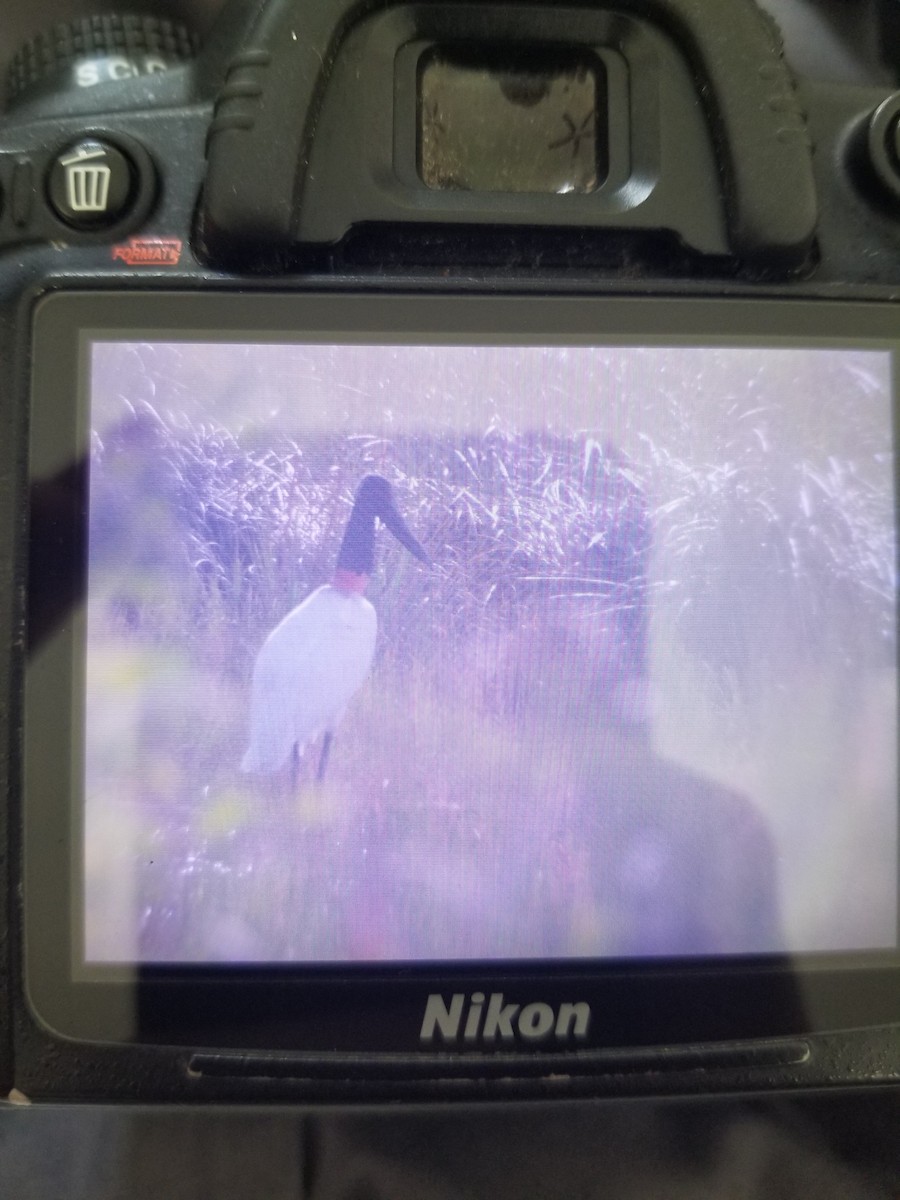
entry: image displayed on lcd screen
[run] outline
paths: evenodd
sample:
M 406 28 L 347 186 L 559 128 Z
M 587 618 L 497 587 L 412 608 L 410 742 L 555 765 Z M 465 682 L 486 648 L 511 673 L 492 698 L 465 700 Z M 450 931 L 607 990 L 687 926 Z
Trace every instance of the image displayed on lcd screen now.
M 897 701 L 891 355 L 865 349 L 96 342 L 90 348 L 91 454 L 87 622 L 83 922 L 85 963 L 320 963 L 824 953 L 889 949 L 897 945 Z

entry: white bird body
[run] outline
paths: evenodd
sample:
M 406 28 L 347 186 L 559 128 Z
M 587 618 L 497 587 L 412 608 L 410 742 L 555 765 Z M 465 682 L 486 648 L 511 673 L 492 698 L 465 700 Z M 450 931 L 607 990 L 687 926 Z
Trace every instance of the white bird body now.
M 374 607 L 362 594 L 342 590 L 330 584 L 321 586 L 288 614 L 268 636 L 257 657 L 253 674 L 249 747 L 241 764 L 243 772 L 273 773 L 287 765 L 296 746 L 298 755 L 321 733 L 333 733 L 349 702 L 369 675 L 376 645 L 377 619 Z
M 362 594 L 374 568 L 375 520 L 380 520 L 412 555 L 426 564 L 430 561 L 396 509 L 389 482 L 379 475 L 368 475 L 360 483 L 343 537 L 333 584 L 321 586 L 291 612 L 270 632 L 257 656 L 253 674 L 248 748 L 241 763 L 244 772 L 272 775 L 291 763 L 296 783 L 296 761 L 312 740 L 324 733 L 317 778 L 323 778 L 333 734 L 351 699 L 369 675 L 375 651 L 378 624 L 375 609 Z

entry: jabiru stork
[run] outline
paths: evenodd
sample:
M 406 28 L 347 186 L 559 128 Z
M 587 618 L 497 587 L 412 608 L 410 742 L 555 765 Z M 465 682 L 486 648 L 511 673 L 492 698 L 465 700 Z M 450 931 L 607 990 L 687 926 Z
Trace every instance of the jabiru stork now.
M 376 645 L 377 621 L 375 609 L 363 594 L 374 568 L 375 525 L 377 517 L 412 555 L 427 565 L 431 561 L 398 512 L 390 483 L 380 475 L 367 475 L 359 485 L 342 541 L 332 582 L 318 588 L 274 628 L 261 647 L 254 665 L 250 711 L 249 745 L 241 764 L 243 772 L 272 775 L 291 763 L 296 781 L 297 764 L 305 748 L 320 734 L 325 734 L 316 779 L 323 780 L 333 735 L 348 705 L 370 671 Z

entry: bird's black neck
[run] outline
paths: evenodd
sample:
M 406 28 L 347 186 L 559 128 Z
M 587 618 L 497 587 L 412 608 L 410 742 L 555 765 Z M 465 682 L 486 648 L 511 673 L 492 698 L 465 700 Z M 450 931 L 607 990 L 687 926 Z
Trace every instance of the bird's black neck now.
M 372 575 L 374 568 L 374 551 L 375 517 L 372 513 L 361 512 L 358 507 L 354 507 L 347 524 L 337 561 L 337 571 L 343 570 L 362 575 Z

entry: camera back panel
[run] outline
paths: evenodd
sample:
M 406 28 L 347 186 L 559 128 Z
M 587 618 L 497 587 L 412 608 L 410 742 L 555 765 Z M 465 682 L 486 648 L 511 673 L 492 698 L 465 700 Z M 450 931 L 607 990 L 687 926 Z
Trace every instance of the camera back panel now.
M 163 62 L 142 41 L 127 73 L 74 59 L 74 86 L 25 81 L 0 130 L 0 359 L 6 364 L 0 433 L 2 644 L 8 929 L 0 1078 L 31 1097 L 347 1100 L 729 1091 L 897 1078 L 898 926 L 895 452 L 900 98 L 886 89 L 817 85 L 791 76 L 775 26 L 749 2 L 719 10 L 694 0 L 577 4 L 375 4 L 232 4 L 195 60 L 182 40 Z

